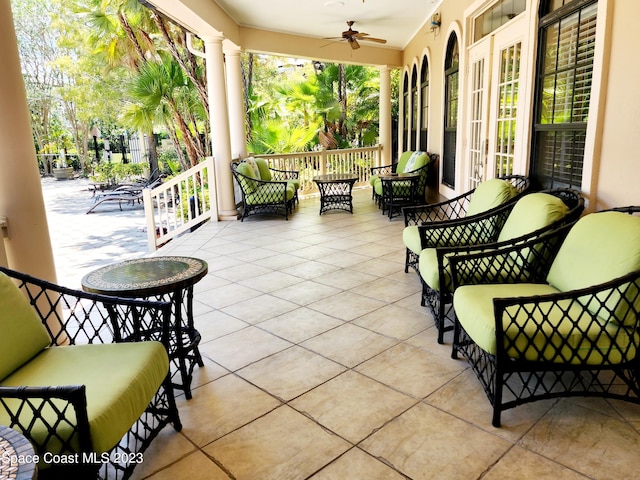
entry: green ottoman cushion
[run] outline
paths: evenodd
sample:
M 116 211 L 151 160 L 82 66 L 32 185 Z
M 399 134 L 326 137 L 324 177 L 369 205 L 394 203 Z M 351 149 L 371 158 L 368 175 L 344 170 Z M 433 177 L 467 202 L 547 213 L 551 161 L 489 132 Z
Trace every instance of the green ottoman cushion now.
M 510 183 L 501 179 L 492 179 L 481 183 L 475 190 L 470 201 L 466 214 L 468 216 L 482 213 L 505 203 L 518 194 L 517 189 Z
M 0 382 L 0 386 L 31 386 L 86 385 L 87 407 L 91 437 L 95 451 L 99 453 L 105 452 L 115 446 L 145 410 L 167 375 L 169 365 L 166 350 L 160 342 L 140 342 L 134 343 L 79 345 L 47 348 L 28 363 Z M 48 433 L 44 429 L 32 433 L 36 440 L 43 441 Z M 9 419 L 4 409 L 0 409 L 0 424 L 9 424 Z M 59 425 L 58 432 L 64 431 L 65 425 Z M 25 409 L 24 415 L 29 416 L 30 412 Z M 52 422 L 56 415 L 51 414 Z
M 4 378 L 37 355 L 50 344 L 50 338 L 39 317 L 27 299 L 9 277 L 0 272 L 0 379 Z

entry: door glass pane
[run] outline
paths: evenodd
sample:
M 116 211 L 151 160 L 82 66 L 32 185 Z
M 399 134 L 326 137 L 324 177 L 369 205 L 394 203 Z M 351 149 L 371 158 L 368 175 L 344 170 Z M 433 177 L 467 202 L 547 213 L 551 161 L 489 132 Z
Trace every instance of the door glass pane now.
M 485 113 L 483 110 L 483 101 L 485 92 L 484 79 L 484 58 L 473 63 L 472 70 L 472 82 L 471 103 L 472 107 L 471 120 L 471 129 L 469 155 L 470 161 L 470 168 L 469 189 L 475 188 L 484 178 L 484 166 L 485 160 L 484 151 L 484 123 Z
M 521 43 L 517 43 L 502 50 L 500 54 L 500 78 L 498 86 L 498 116 L 496 120 L 495 157 L 495 175 L 500 176 L 513 174 L 515 150 L 517 109 L 521 50 Z

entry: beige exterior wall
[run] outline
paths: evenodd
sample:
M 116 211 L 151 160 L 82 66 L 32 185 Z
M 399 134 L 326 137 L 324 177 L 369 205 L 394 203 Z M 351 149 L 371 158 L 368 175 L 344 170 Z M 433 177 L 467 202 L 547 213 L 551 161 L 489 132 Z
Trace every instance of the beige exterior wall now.
M 608 78 L 603 90 L 605 97 L 602 119 L 602 137 L 599 169 L 594 178 L 597 197 L 595 208 L 599 209 L 633 204 L 640 205 L 640 158 L 638 154 L 640 150 L 640 56 L 637 49 L 640 44 L 640 30 L 636 22 L 640 15 L 640 3 L 628 1 L 611 2 L 608 30 L 610 37 L 610 51 L 605 52 L 604 68 L 608 71 Z

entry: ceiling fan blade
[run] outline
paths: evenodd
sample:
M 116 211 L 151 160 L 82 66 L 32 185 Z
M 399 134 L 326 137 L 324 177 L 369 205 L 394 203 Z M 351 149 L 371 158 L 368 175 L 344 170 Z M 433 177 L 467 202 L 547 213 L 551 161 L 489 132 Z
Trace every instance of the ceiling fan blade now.
M 353 37 L 347 40 L 352 49 L 359 49 L 360 47 L 360 46 L 356 38 Z
M 360 38 L 360 40 L 376 42 L 377 43 L 385 44 L 387 41 L 388 40 L 372 37 L 363 37 L 365 38 Z

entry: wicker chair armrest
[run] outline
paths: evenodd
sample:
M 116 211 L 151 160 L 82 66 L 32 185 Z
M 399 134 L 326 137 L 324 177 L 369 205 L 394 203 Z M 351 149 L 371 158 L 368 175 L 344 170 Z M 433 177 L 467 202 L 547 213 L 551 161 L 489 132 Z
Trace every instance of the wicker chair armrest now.
M 295 170 L 286 170 L 271 168 L 270 166 L 270 170 L 272 173 L 272 180 L 278 181 L 280 180 L 295 179 L 299 179 L 299 171 Z
M 19 287 L 25 294 L 49 333 L 53 344 L 71 344 L 108 343 L 129 341 L 158 340 L 168 346 L 171 309 L 171 303 L 153 301 L 129 299 L 93 294 L 61 286 L 23 273 L 0 267 L 1 272 L 16 280 Z
M 31 442 L 40 455 L 45 452 L 59 453 L 72 452 L 77 449 L 71 443 L 77 441 L 81 451 L 91 451 L 92 447 L 87 412 L 87 405 L 85 385 L 67 385 L 65 386 L 50 386 L 34 387 L 18 386 L 14 387 L 6 386 L 0 386 L 0 409 L 5 410 L 10 418 L 10 427 L 21 431 Z M 50 433 L 44 444 L 42 439 L 33 439 L 31 433 L 43 427 Z M 60 425 L 65 425 L 64 435 L 60 434 L 56 428 Z
M 394 173 L 397 165 L 397 163 L 394 163 L 394 164 L 375 167 L 370 167 L 370 174 L 372 175 L 376 175 L 389 174 Z
M 465 194 L 449 200 L 433 204 L 429 204 L 403 208 L 405 226 L 429 224 L 431 222 L 441 222 L 465 217 L 467 208 L 472 191 Z
M 567 224 L 555 230 L 531 237 L 521 237 L 510 242 L 505 242 L 453 248 L 444 248 L 438 249 L 438 255 L 447 256 L 449 262 L 453 287 L 456 288 L 463 285 L 493 283 L 536 283 L 543 282 L 560 247 L 570 229 L 573 224 Z
M 493 300 L 496 323 L 497 355 L 549 363 L 557 363 L 577 365 L 612 365 L 635 360 L 640 344 L 638 332 L 640 325 L 640 269 L 616 279 L 597 285 L 571 291 L 525 297 L 507 298 L 497 298 Z M 571 330 L 562 332 L 557 326 L 564 322 L 571 324 Z M 539 351 L 540 359 L 529 358 Z M 528 319 L 525 327 L 521 318 Z M 532 321 L 536 328 L 532 332 Z M 578 338 L 584 339 L 581 343 Z
M 455 246 L 485 244 L 494 242 L 513 207 L 513 204 L 506 204 L 500 207 L 478 215 L 445 221 L 437 221 L 418 226 L 422 249 L 449 246 Z

